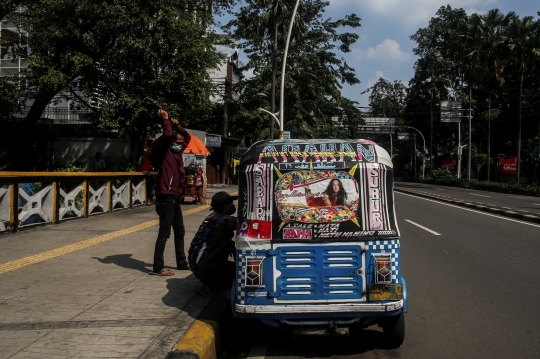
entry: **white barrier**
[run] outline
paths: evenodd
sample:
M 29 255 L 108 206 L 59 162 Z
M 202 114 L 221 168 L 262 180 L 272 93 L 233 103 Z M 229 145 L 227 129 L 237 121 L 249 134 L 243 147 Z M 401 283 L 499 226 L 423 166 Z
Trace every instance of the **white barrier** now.
M 13 172 L 0 172 L 0 232 L 9 231 L 15 232 L 19 228 L 38 224 L 51 223 L 55 224 L 62 220 L 77 218 L 82 218 L 97 214 L 144 205 L 147 203 L 146 184 L 146 176 L 140 173 L 122 172 L 85 173 Z M 70 184 L 73 189 L 68 192 L 64 187 Z M 74 188 L 73 183 L 77 184 Z

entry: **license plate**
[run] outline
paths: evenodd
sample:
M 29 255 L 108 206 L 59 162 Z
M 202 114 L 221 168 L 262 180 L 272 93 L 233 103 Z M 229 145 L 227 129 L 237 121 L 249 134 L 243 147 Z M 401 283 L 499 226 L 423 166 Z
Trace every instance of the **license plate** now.
M 403 284 L 371 284 L 369 292 L 369 301 L 397 300 L 403 299 Z

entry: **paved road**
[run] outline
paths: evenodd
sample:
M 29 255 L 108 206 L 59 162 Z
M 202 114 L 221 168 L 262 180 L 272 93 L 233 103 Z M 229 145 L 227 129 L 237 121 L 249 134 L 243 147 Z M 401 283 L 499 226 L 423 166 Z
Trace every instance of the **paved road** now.
M 271 329 L 250 324 L 249 331 L 244 330 L 236 343 L 241 350 L 232 350 L 230 342 L 223 358 L 259 358 L 268 357 L 291 358 L 476 358 L 540 358 L 540 307 L 537 303 L 540 296 L 540 225 L 517 221 L 396 192 L 396 206 L 401 234 L 402 271 L 407 280 L 409 295 L 409 312 L 406 316 L 406 337 L 404 345 L 396 350 L 386 350 L 381 343 L 381 330 L 374 327 L 348 338 L 294 338 Z M 424 226 L 432 232 L 416 226 Z
M 477 190 L 420 183 L 402 182 L 395 182 L 395 186 L 404 188 L 417 190 L 437 195 L 453 197 L 472 202 L 481 202 L 490 205 L 501 207 L 508 207 L 517 210 L 527 211 L 540 216 L 540 197 L 527 196 L 507 193 L 490 192 Z

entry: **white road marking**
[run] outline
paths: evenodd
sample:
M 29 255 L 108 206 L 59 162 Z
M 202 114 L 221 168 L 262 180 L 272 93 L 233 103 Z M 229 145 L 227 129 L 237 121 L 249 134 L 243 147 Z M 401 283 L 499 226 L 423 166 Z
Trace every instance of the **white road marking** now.
M 487 195 L 482 195 L 473 193 L 469 193 L 469 194 L 477 196 L 486 197 L 491 197 Z
M 532 204 L 535 205 L 540 206 L 540 204 L 534 203 Z
M 456 208 L 463 210 L 472 212 L 484 215 L 498 218 L 498 219 L 510 221 L 535 227 L 540 228 L 540 225 L 535 224 L 528 222 L 517 220 L 502 216 L 498 215 L 494 215 L 486 212 L 470 209 L 455 205 L 450 204 L 435 200 L 420 197 L 396 191 L 393 193 L 396 193 L 412 197 L 419 199 L 436 203 Z
M 442 234 L 440 234 L 432 230 L 421 225 L 407 219 L 405 219 L 405 221 L 410 223 L 414 225 L 431 233 L 438 236 Z
M 436 188 L 437 190 L 444 191 L 445 189 L 440 188 Z
M 252 347 L 247 358 L 252 359 L 264 359 L 266 355 L 267 349 L 267 343 L 263 342 L 259 342 L 254 346 Z

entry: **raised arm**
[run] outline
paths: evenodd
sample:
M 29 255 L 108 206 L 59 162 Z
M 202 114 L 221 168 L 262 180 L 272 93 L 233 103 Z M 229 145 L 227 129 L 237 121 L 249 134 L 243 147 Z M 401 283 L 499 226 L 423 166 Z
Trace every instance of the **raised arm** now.
M 157 114 L 161 117 L 163 124 L 162 128 L 163 130 L 163 136 L 165 136 L 169 138 L 171 138 L 172 134 L 172 128 L 171 121 L 168 114 L 165 110 L 161 109 L 159 109 Z

